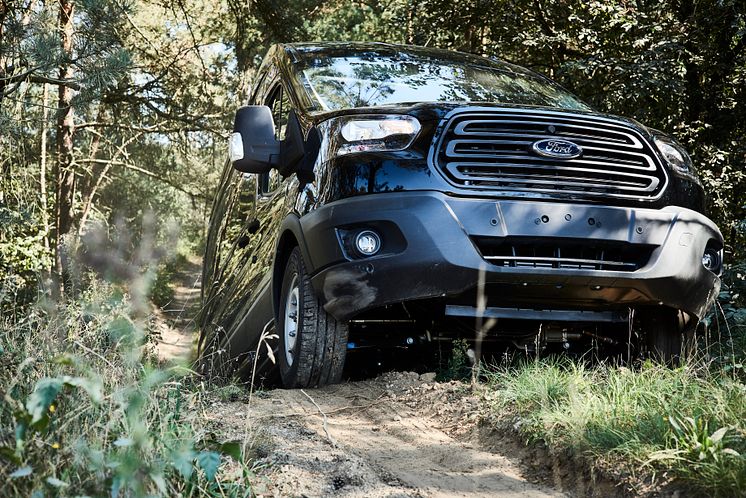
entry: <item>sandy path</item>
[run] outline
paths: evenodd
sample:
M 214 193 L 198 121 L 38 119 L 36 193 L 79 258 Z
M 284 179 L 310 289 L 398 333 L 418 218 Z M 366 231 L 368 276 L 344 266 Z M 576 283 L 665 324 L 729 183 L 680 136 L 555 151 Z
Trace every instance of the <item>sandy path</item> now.
M 254 492 L 264 496 L 349 497 L 542 497 L 567 495 L 548 485 L 537 484 L 536 474 L 529 480 L 519 462 L 521 455 L 490 440 L 488 449 L 479 437 L 473 437 L 480 401 L 464 383 L 434 383 L 431 375 L 391 372 L 374 379 L 344 383 L 319 389 L 295 390 L 278 389 L 254 393 L 249 405 L 246 395 L 241 402 L 215 402 L 206 416 L 211 420 L 219 440 L 250 441 L 258 472 Z M 200 261 L 195 257 L 175 277 L 173 302 L 157 313 L 161 336 L 158 346 L 158 356 L 167 361 L 185 361 L 191 358 L 196 332 L 194 317 L 200 306 Z
M 200 293 L 201 259 L 190 255 L 187 260 L 187 264 L 176 273 L 173 284 L 174 294 L 173 300 L 162 309 L 155 310 L 160 336 L 157 347 L 158 357 L 165 361 L 172 362 L 182 362 L 190 360 L 195 348 L 194 344 L 196 333 L 195 317 L 200 305 Z
M 452 429 L 470 424 L 468 387 L 460 383 L 444 384 L 428 383 L 413 373 L 390 373 L 372 380 L 306 390 L 273 390 L 254 396 L 250 407 L 243 403 L 226 403 L 216 408 L 215 422 L 235 437 L 242 437 L 248 419 L 255 444 L 268 467 L 265 472 L 268 482 L 266 495 L 275 496 L 424 497 L 532 497 L 565 496 L 556 490 L 528 482 L 517 464 L 505 455 L 493 453 L 472 442 L 448 434 Z

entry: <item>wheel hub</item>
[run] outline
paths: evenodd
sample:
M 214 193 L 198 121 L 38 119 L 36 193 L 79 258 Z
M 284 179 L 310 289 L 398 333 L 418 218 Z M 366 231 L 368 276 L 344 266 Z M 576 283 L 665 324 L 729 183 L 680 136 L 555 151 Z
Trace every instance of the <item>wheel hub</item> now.
M 294 361 L 294 351 L 297 339 L 299 316 L 299 291 L 297 274 L 294 274 L 288 292 L 284 313 L 284 335 L 285 355 L 288 366 L 292 366 Z

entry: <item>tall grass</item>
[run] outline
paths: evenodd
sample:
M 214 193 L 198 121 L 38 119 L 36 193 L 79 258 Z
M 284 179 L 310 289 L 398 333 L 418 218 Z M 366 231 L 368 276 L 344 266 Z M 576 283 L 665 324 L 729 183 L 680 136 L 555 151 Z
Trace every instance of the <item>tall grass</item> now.
M 101 496 L 124 497 L 159 496 L 251 496 L 252 466 L 242 457 L 242 443 L 217 440 L 204 415 L 212 403 L 198 376 L 184 367 L 158 365 L 149 338 L 151 325 L 147 304 L 142 301 L 147 294 L 147 283 L 112 284 L 88 277 L 84 292 L 62 304 L 40 303 L 0 322 L 0 480 L 3 496 Z M 134 271 L 136 278 L 149 278 Z
M 593 457 L 612 461 L 634 474 L 641 468 L 652 473 L 664 471 L 688 484 L 690 488 L 707 495 L 722 496 L 742 496 L 746 494 L 746 385 L 722 370 L 712 371 L 704 366 L 692 364 L 673 369 L 647 362 L 635 370 L 607 365 L 587 366 L 563 358 L 521 362 L 516 366 L 493 369 L 487 376 L 494 393 L 493 412 L 502 417 L 507 413 L 520 418 L 520 430 L 530 438 L 544 440 L 553 448 L 572 449 Z

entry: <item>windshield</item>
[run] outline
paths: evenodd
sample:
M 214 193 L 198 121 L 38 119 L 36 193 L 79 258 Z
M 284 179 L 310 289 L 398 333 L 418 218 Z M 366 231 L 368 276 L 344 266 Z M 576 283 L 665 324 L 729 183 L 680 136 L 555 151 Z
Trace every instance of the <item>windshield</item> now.
M 549 81 L 514 70 L 507 63 L 503 66 L 490 66 L 490 61 L 485 59 L 484 65 L 464 61 L 448 60 L 413 54 L 384 55 L 372 53 L 349 56 L 311 58 L 302 72 L 310 98 L 323 110 L 330 110 L 409 103 L 439 102 L 497 103 L 554 107 L 577 110 L 591 110 L 575 97 Z

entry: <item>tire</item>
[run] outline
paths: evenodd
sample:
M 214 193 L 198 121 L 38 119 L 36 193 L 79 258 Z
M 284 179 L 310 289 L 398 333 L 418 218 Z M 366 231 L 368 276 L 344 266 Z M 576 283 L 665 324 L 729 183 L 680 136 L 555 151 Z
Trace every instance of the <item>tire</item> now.
M 661 309 L 648 313 L 643 321 L 644 327 L 646 349 L 651 358 L 671 366 L 678 366 L 682 360 L 693 354 L 696 348 L 695 332 L 696 324 L 689 315 L 679 310 L 667 309 Z
M 345 360 L 349 330 L 347 323 L 338 321 L 326 312 L 312 289 L 299 249 L 295 247 L 291 253 L 286 265 L 281 289 L 277 323 L 280 347 L 278 353 L 278 360 L 283 387 L 290 388 L 319 387 L 340 382 Z

